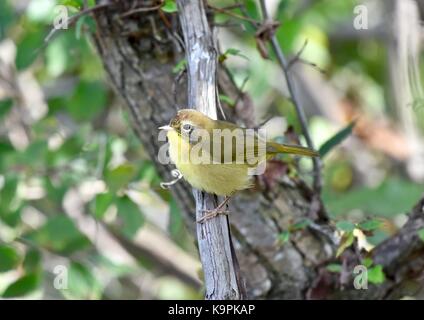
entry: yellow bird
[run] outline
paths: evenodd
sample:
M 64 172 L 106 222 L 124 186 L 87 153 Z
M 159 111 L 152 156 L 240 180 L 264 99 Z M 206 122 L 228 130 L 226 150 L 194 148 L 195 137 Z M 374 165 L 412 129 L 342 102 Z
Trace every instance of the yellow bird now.
M 261 173 L 260 166 L 265 164 L 266 160 L 280 153 L 285 153 L 313 157 L 320 156 L 316 151 L 300 146 L 288 145 L 267 141 L 263 136 L 253 129 L 246 129 L 229 122 L 212 119 L 200 112 L 192 109 L 181 109 L 170 124 L 159 128 L 167 131 L 170 158 L 185 179 L 195 188 L 210 193 L 225 197 L 224 201 L 213 210 L 208 211 L 199 223 L 218 215 L 227 213 L 226 206 L 233 193 L 252 187 L 253 174 Z

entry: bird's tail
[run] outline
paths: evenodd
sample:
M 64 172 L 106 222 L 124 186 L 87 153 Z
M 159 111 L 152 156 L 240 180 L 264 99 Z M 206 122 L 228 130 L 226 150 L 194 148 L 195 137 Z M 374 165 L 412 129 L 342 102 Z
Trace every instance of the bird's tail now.
M 268 142 L 267 145 L 267 153 L 271 154 L 284 153 L 292 154 L 311 157 L 319 157 L 319 153 L 309 148 L 304 147 L 296 145 L 291 145 L 281 144 L 273 142 Z

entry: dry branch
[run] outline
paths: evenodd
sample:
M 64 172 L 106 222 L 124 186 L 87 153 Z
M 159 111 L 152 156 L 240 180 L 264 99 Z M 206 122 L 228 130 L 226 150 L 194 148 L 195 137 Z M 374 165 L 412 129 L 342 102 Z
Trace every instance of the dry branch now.
M 185 41 L 188 73 L 188 101 L 189 107 L 194 108 L 217 120 L 216 89 L 217 53 L 206 16 L 203 1 L 191 0 L 179 0 L 178 4 L 180 21 Z M 219 216 L 206 222 L 197 224 L 197 235 L 199 250 L 203 268 L 206 292 L 205 297 L 211 300 L 220 299 L 241 299 L 246 298 L 245 289 L 241 277 L 236 255 L 233 247 L 229 225 L 228 216 Z M 196 219 L 200 220 L 203 216 L 205 211 L 213 209 L 218 205 L 216 196 L 202 192 L 198 190 L 193 190 L 196 203 Z

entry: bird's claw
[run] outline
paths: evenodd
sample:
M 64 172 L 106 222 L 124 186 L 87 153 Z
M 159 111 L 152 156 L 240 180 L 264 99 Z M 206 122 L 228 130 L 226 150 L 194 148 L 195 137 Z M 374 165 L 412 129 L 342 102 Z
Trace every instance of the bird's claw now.
M 229 211 L 225 209 L 221 209 L 215 208 L 217 209 L 207 210 L 203 210 L 203 211 L 205 215 L 201 218 L 197 220 L 197 222 L 202 224 L 203 223 L 206 221 L 211 219 L 220 215 L 228 215 L 229 213 Z

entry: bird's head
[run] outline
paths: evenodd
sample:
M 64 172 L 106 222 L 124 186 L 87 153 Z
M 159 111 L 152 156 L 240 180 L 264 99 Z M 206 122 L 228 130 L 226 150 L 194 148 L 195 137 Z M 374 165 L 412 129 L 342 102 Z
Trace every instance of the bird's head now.
M 209 130 L 213 124 L 213 120 L 199 111 L 192 109 L 183 109 L 178 111 L 176 116 L 171 120 L 169 125 L 160 127 L 159 129 L 171 131 L 169 130 L 175 130 L 178 134 L 190 136 L 192 132 L 196 130 L 196 129 Z

